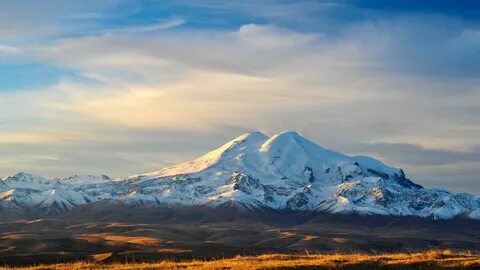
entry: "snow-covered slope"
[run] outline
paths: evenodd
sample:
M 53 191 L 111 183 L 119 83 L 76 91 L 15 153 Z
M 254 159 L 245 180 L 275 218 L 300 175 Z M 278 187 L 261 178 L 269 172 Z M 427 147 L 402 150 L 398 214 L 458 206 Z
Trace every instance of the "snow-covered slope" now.
M 351 157 L 321 147 L 294 132 L 281 133 L 270 138 L 258 132 L 244 134 L 220 147 L 192 161 L 183 163 L 154 172 L 138 175 L 115 181 L 107 177 L 76 176 L 65 179 L 46 180 L 40 177 L 21 173 L 4 179 L 0 183 L 0 206 L 51 212 L 66 212 L 79 205 L 99 201 L 106 201 L 145 207 L 154 207 L 160 205 L 204 205 L 212 207 L 236 207 L 249 210 L 262 208 L 317 211 L 322 212 L 390 215 L 405 216 L 409 215 L 439 219 L 448 219 L 460 215 L 479 220 L 480 197 L 469 194 L 458 194 L 436 189 L 427 189 L 409 180 L 401 169 L 388 166 L 377 160 L 367 157 Z
M 111 179 L 105 177 L 81 176 L 75 176 L 65 179 L 47 179 L 37 176 L 25 173 L 19 173 L 15 175 L 5 178 L 0 181 L 0 208 L 6 210 L 10 207 L 36 213 L 42 212 L 46 214 L 55 213 L 63 213 L 68 211 L 79 205 L 106 198 L 110 198 L 110 192 L 106 188 Z M 108 195 L 102 197 L 106 193 Z

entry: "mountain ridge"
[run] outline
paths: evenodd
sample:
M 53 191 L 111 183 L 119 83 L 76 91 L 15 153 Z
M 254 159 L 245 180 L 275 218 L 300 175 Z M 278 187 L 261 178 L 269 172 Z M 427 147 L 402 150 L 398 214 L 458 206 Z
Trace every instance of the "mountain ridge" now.
M 348 156 L 322 147 L 291 130 L 269 137 L 259 132 L 245 133 L 218 148 L 195 159 L 155 171 L 119 179 L 112 179 L 106 176 L 74 176 L 64 179 L 47 179 L 23 172 L 0 180 L 0 211 L 39 212 L 47 214 L 66 213 L 81 205 L 103 202 L 116 203 L 144 207 L 156 207 L 162 205 L 169 205 L 221 207 L 234 207 L 250 211 L 264 208 L 268 209 L 323 212 L 341 214 L 412 216 L 437 219 L 449 219 L 459 216 L 480 219 L 480 196 L 464 193 L 453 193 L 443 190 L 425 188 L 408 179 L 402 169 L 389 166 L 375 159 L 364 156 Z

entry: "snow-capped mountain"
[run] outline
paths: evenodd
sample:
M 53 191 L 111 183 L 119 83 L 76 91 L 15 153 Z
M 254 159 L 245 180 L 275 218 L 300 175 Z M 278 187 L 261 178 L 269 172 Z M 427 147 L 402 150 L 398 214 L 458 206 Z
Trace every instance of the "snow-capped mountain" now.
M 75 176 L 65 179 L 56 179 L 50 180 L 23 173 L 2 179 L 0 183 L 0 209 L 16 211 L 42 211 L 46 213 L 64 213 L 80 205 L 101 201 L 144 207 L 168 205 L 223 207 L 236 207 L 244 210 L 269 209 L 325 212 L 427 217 L 437 219 L 449 219 L 460 215 L 480 220 L 480 197 L 464 193 L 457 194 L 437 189 L 427 189 L 407 179 L 403 170 L 388 166 L 375 159 L 363 156 L 350 157 L 321 147 L 294 132 L 281 133 L 270 138 L 258 132 L 244 134 L 220 147 L 192 161 L 183 163 L 154 172 L 114 180 L 107 177 Z

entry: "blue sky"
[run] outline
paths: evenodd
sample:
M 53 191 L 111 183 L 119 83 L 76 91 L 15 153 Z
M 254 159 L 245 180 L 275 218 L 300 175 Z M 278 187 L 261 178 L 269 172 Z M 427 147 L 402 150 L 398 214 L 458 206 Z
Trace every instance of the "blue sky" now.
M 480 42 L 480 3 L 476 1 L 352 1 L 115 1 L 64 1 L 56 0 L 38 1 L 20 0 L 0 2 L 0 129 L 0 176 L 26 171 L 53 177 L 74 174 L 107 174 L 119 176 L 141 173 L 192 158 L 245 131 L 258 130 L 271 134 L 286 130 L 296 130 L 323 146 L 352 154 L 368 154 L 393 165 L 405 168 L 410 177 L 424 185 L 480 193 Z

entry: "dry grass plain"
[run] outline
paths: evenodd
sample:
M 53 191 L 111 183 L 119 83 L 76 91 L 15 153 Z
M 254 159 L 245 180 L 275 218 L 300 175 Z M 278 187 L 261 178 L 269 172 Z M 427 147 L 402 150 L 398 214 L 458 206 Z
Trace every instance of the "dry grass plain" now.
M 251 256 L 236 256 L 231 258 L 212 260 L 197 260 L 177 262 L 165 260 L 165 261 L 145 263 L 129 263 L 125 264 L 115 263 L 102 263 L 94 260 L 102 260 L 108 258 L 108 254 L 100 254 L 93 258 L 91 262 L 83 262 L 34 266 L 23 268 L 15 268 L 7 267 L 3 269 L 43 270 L 52 269 L 65 270 L 70 269 L 74 270 L 99 269 L 137 269 L 141 270 L 152 269 L 480 269 L 480 254 L 476 253 L 462 252 L 453 252 L 449 250 L 444 250 L 440 251 L 430 251 L 414 253 L 397 253 L 373 255 L 374 254 L 310 254 L 296 255 L 274 254 Z
M 280 269 L 479 269 L 480 239 L 480 222 L 464 219 L 445 221 L 434 221 L 425 219 L 401 217 L 323 215 L 298 213 L 237 213 L 228 209 L 223 210 L 199 209 L 173 209 L 109 208 L 103 211 L 83 209 L 66 215 L 36 219 L 13 219 L 0 217 L 0 265 L 12 269 L 267 269 L 271 268 Z

